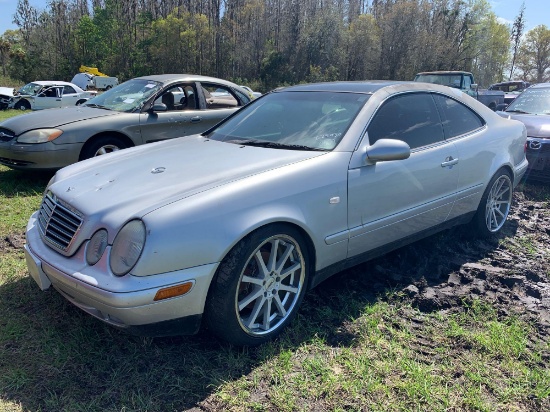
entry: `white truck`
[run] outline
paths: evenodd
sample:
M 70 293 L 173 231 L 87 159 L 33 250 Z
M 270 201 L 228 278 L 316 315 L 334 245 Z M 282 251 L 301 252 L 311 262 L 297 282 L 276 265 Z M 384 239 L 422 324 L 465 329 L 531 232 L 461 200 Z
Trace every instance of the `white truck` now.
M 71 82 L 75 84 L 84 90 L 94 89 L 99 90 L 107 90 L 119 84 L 117 77 L 112 77 L 100 72 L 97 68 L 84 66 L 80 66 L 80 73 L 76 74 L 71 81 Z

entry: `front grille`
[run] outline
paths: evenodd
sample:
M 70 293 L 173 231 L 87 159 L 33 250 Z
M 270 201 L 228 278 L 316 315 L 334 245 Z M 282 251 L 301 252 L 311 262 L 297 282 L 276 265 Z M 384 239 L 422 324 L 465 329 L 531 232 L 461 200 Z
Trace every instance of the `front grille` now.
M 12 131 L 8 129 L 4 128 L 0 128 L 0 141 L 5 142 L 11 141 L 15 136 L 15 133 Z
M 63 205 L 50 191 L 44 197 L 42 204 L 39 210 L 38 223 L 44 241 L 50 245 L 63 252 L 68 252 L 70 246 L 82 224 L 82 217 L 76 212 Z

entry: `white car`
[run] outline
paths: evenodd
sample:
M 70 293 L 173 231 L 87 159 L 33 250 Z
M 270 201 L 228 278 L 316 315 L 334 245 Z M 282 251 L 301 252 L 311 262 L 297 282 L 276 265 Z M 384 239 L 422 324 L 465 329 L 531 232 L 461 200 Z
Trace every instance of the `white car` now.
M 53 108 L 69 107 L 81 104 L 93 97 L 97 95 L 97 91 L 85 91 L 74 84 L 62 81 L 36 81 L 27 84 L 19 89 L 10 100 L 8 107 L 20 110 L 37 110 Z

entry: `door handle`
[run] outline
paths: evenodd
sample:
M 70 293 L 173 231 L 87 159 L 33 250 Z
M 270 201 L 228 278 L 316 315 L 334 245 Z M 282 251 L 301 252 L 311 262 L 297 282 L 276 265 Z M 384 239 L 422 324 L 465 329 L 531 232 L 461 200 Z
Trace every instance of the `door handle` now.
M 197 123 L 201 121 L 203 119 L 199 116 L 194 116 L 196 117 L 192 117 L 190 120 L 191 123 Z
M 442 164 L 441 162 L 441 167 L 450 167 L 458 163 L 460 159 L 456 158 L 456 159 L 451 156 L 448 156 Z

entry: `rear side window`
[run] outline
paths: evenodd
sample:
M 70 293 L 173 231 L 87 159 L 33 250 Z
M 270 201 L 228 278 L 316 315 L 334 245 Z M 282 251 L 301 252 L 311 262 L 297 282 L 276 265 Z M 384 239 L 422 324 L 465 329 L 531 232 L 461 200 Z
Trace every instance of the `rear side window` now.
M 447 139 L 453 138 L 473 131 L 483 126 L 485 121 L 465 105 L 455 100 L 443 95 L 433 95 L 441 112 L 441 116 L 443 121 L 443 128 Z
M 405 141 L 413 149 L 438 143 L 444 141 L 443 131 L 439 115 L 434 101 L 432 97 L 429 93 L 408 93 L 393 97 L 386 101 L 375 114 L 367 129 L 370 143 L 371 145 L 380 139 L 393 139 Z

